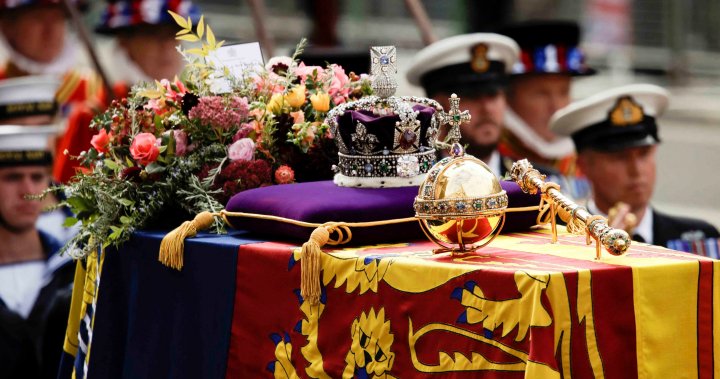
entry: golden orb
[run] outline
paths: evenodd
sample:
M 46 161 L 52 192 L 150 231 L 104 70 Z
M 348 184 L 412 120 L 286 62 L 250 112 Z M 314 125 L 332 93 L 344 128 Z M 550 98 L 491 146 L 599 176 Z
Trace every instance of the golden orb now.
M 439 252 L 450 251 L 454 254 L 471 253 L 488 244 L 500 231 L 504 222 L 508 199 L 506 192 L 502 189 L 497 178 L 486 164 L 471 155 L 465 155 L 461 146 L 456 142 L 451 149 L 451 156 L 442 159 L 431 168 L 425 180 L 420 186 L 418 195 L 415 199 L 414 208 L 421 227 L 430 240 L 442 247 Z

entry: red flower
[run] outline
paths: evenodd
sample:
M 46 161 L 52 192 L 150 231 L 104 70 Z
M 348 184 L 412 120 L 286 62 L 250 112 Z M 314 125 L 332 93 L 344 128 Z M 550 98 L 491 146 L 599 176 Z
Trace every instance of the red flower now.
M 294 177 L 294 172 L 290 166 L 286 165 L 281 165 L 275 172 L 275 180 L 277 184 L 288 184 L 294 182 L 295 178 Z
M 110 140 L 114 137 L 112 132 L 108 134 L 106 130 L 103 128 L 95 135 L 91 139 L 91 144 L 98 152 L 103 153 L 107 152 L 107 150 Z
M 143 165 L 147 165 L 155 161 L 159 154 L 159 150 L 156 137 L 150 133 L 140 133 L 135 136 L 130 147 L 130 151 L 133 158 Z
M 272 183 L 272 169 L 268 161 L 259 160 L 247 161 L 240 160 L 232 162 L 222 169 L 215 181 L 214 188 L 222 188 L 223 192 L 219 195 L 218 200 L 224 203 L 235 194 L 242 191 L 267 185 Z

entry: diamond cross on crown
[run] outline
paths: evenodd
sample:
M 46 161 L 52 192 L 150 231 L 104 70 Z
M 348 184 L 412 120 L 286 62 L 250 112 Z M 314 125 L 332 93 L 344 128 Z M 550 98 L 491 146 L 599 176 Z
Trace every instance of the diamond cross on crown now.
M 371 73 L 373 77 L 371 85 L 376 95 L 382 98 L 386 98 L 393 95 L 397 88 L 397 83 L 394 76 L 397 72 L 396 59 L 396 50 L 395 46 L 374 46 L 370 48 L 371 56 Z

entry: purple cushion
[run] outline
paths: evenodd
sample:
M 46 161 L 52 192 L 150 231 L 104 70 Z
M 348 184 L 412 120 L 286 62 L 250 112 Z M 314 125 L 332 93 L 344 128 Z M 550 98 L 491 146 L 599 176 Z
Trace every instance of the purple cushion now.
M 413 203 L 418 191 L 418 187 L 381 188 L 377 189 L 341 187 L 336 185 L 331 181 L 319 181 L 284 185 L 268 186 L 240 192 L 231 198 L 226 207 L 227 211 L 272 215 L 311 223 L 338 222 L 362 222 L 414 217 Z M 403 223 L 373 227 L 352 228 L 352 243 L 367 244 L 384 242 L 417 240 L 426 238 L 416 221 Z M 247 230 L 260 235 L 268 236 L 275 240 L 297 240 L 304 241 L 309 238 L 312 228 L 297 226 L 281 222 L 239 217 L 229 217 L 234 228 Z M 501 182 L 502 186 L 508 193 L 510 207 L 520 207 L 539 205 L 539 196 L 525 195 L 514 182 Z M 508 232 L 524 230 L 535 224 L 536 211 L 507 213 L 507 219 L 503 230 Z

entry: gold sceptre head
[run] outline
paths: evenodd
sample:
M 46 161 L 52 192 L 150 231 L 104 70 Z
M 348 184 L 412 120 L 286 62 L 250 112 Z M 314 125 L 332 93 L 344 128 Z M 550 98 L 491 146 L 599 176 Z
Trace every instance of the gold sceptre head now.
M 560 193 L 558 184 L 544 181 L 545 176 L 535 169 L 527 160 L 523 159 L 514 163 L 511 172 L 511 177 L 521 188 L 525 193 L 534 194 L 540 189 L 544 200 L 550 204 L 551 210 L 551 220 L 553 232 L 553 242 L 557 242 L 557 231 L 555 225 L 555 215 L 558 207 L 569 215 L 568 223 L 578 222 L 583 224 L 589 245 L 591 236 L 596 241 L 596 259 L 600 259 L 601 253 L 600 244 L 602 244 L 609 253 L 616 256 L 624 254 L 630 246 L 630 237 L 626 231 L 609 227 L 604 217 L 590 214 L 585 208 L 578 205 Z

